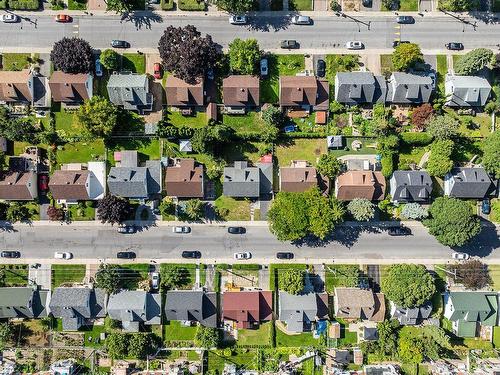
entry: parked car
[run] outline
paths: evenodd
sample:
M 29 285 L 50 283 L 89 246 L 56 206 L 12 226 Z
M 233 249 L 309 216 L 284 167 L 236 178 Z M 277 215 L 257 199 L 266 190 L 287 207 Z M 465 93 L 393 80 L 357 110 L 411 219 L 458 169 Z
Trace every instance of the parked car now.
M 191 259 L 200 259 L 201 257 L 201 252 L 199 251 L 183 251 L 181 254 L 182 258 Z
M 415 21 L 414 17 L 410 16 L 399 16 L 396 18 L 396 22 L 399 24 L 411 24 L 415 23 Z
M 244 25 L 248 23 L 248 17 L 245 15 L 233 15 L 235 16 L 230 16 L 229 19 L 230 24 L 237 25 Z
M 462 50 L 464 49 L 464 45 L 462 43 L 458 42 L 448 42 L 450 43 L 446 43 L 445 46 L 448 50 Z
M 38 177 L 38 187 L 40 191 L 48 191 L 49 187 L 48 186 L 49 180 L 49 176 L 44 174 L 39 174 Z
M 372 0 L 362 0 L 362 5 L 365 7 L 371 8 L 372 6 Z
M 246 260 L 251 259 L 252 256 L 250 252 L 236 252 L 238 253 L 234 253 L 234 259 L 237 260 Z
M 397 226 L 393 227 L 390 227 L 388 230 L 388 234 L 391 236 L 400 236 L 411 235 L 411 229 L 407 227 Z
M 320 59 L 319 58 L 316 62 L 316 75 L 319 77 L 325 77 L 326 71 L 326 64 L 324 60 Z
M 68 23 L 72 21 L 72 17 L 68 15 L 64 14 L 59 14 L 55 16 L 55 21 L 61 23 Z
M 268 70 L 268 59 L 266 58 L 262 58 L 260 61 L 260 74 L 262 78 L 263 78 L 267 77 L 269 73 Z
M 277 259 L 286 260 L 290 260 L 294 258 L 294 254 L 291 252 L 278 252 L 276 255 Z
M 243 227 L 228 227 L 228 233 L 233 234 L 242 234 L 246 233 L 246 229 Z
M 20 18 L 20 17 L 14 14 L 10 13 L 8 14 L 3 14 L 1 17 L 2 22 L 7 23 L 15 23 L 19 22 Z
M 470 257 L 470 255 L 466 253 L 458 252 L 453 252 L 452 255 L 452 259 L 457 260 L 468 260 Z
M 160 63 L 154 63 L 153 68 L 153 75 L 155 79 L 161 79 L 162 77 L 163 72 L 162 71 L 162 67 Z
M 410 43 L 410 41 L 404 41 L 398 40 L 394 40 L 392 44 L 393 48 L 397 47 L 398 45 L 403 44 Z
M 308 16 L 307 16 L 295 15 L 297 16 L 293 16 L 291 20 L 292 24 L 299 25 L 309 25 L 312 23 L 312 19 Z
M 295 125 L 288 125 L 284 127 L 284 132 L 287 133 L 291 133 L 297 131 L 297 126 Z
M 124 225 L 118 227 L 118 233 L 125 234 L 132 234 L 136 232 L 137 230 L 136 226 L 134 225 Z
M 172 230 L 174 233 L 187 234 L 191 232 L 191 228 L 188 226 L 174 226 Z
M 345 48 L 352 50 L 357 50 L 364 49 L 364 44 L 360 41 L 349 41 L 345 44 Z
M 151 275 L 151 287 L 154 291 L 155 290 L 159 289 L 160 276 L 158 272 L 153 272 Z
M 5 258 L 20 258 L 21 254 L 19 251 L 3 251 L 0 253 L 0 257 Z
M 120 251 L 122 252 L 118 252 L 116 256 L 119 259 L 135 259 L 136 257 L 136 253 L 132 251 Z
M 54 254 L 54 258 L 57 259 L 63 259 L 68 260 L 73 258 L 73 254 L 69 252 L 55 252 Z
M 102 66 L 100 60 L 100 58 L 97 58 L 95 61 L 95 73 L 97 77 L 101 77 L 103 74 Z
M 280 44 L 280 47 L 283 49 L 299 49 L 300 47 L 299 43 L 295 40 L 282 40 Z
M 481 212 L 486 215 L 489 215 L 491 211 L 491 206 L 490 201 L 488 198 L 484 198 L 481 204 Z
M 128 48 L 130 47 L 130 43 L 126 41 L 122 40 L 112 40 L 111 42 L 111 46 L 115 48 Z

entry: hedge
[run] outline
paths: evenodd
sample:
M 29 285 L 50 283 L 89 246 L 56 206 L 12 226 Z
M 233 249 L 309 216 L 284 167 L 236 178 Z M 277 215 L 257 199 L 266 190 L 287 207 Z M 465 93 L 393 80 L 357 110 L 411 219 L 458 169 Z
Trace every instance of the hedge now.
M 393 174 L 394 168 L 394 153 L 390 153 L 388 152 L 384 154 L 383 153 L 381 162 L 382 168 L 382 173 L 384 177 L 388 178 Z
M 206 5 L 204 1 L 200 0 L 178 0 L 178 6 L 180 10 L 189 11 L 205 11 L 206 9 Z
M 161 9 L 166 11 L 171 10 L 173 10 L 174 6 L 174 4 L 173 0 L 161 0 Z
M 7 0 L 0 0 L 0 9 L 6 9 L 7 7 Z
M 232 267 L 233 270 L 245 270 L 256 271 L 260 270 L 260 265 L 258 264 L 234 264 Z
M 422 133 L 410 132 L 400 133 L 400 137 L 403 142 L 409 145 L 424 146 L 428 145 L 433 142 L 431 141 L 433 140 L 432 136 L 427 133 L 423 132 Z
M 7 1 L 8 7 L 9 9 L 18 10 L 38 10 L 40 7 L 40 1 L 38 0 L 9 0 Z

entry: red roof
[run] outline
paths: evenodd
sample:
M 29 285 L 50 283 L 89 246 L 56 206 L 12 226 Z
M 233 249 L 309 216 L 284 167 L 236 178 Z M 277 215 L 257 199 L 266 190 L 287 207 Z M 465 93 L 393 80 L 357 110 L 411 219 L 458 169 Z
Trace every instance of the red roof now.
M 223 319 L 235 321 L 238 328 L 250 328 L 255 324 L 272 319 L 272 291 L 243 291 L 241 292 L 225 292 L 223 295 Z

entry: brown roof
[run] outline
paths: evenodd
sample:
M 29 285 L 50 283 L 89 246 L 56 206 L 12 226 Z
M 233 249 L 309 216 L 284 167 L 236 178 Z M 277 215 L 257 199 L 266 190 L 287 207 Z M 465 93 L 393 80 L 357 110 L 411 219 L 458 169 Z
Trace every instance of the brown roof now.
M 381 293 L 375 293 L 371 290 L 356 288 L 342 288 L 335 288 L 335 315 L 340 318 L 351 319 L 359 319 L 379 322 L 384 320 L 385 314 L 385 296 Z
M 168 196 L 172 196 L 185 198 L 198 197 L 204 197 L 203 186 L 203 165 L 196 163 L 194 159 L 178 159 L 175 164 L 166 168 L 165 181 L 166 192 Z
M 225 292 L 223 295 L 223 319 L 235 321 L 238 328 L 250 328 L 255 324 L 272 319 L 272 291 L 243 291 L 241 292 Z
M 0 199 L 11 200 L 31 200 L 37 197 L 33 196 L 28 188 L 32 182 L 35 172 L 12 172 L 8 171 L 6 172 L 2 172 L 0 176 Z M 35 185 L 35 192 L 37 188 Z
M 370 200 L 382 200 L 384 196 L 386 184 L 383 174 L 379 171 L 348 171 L 337 177 L 336 185 L 337 195 L 337 199 L 342 200 L 352 200 L 355 198 L 364 198 Z
M 259 106 L 260 102 L 259 98 L 260 86 L 260 81 L 258 77 L 249 75 L 231 75 L 223 80 L 223 104 L 226 106 Z
M 312 76 L 280 76 L 280 105 L 286 107 L 294 107 L 306 105 L 309 106 L 313 106 L 315 110 L 327 110 L 329 105 L 329 85 L 327 80 L 322 80 Z
M 0 71 L 0 101 L 11 102 L 30 102 L 33 100 L 31 92 L 29 86 L 29 82 L 30 74 L 29 70 L 23 70 L 21 71 Z
M 303 192 L 309 190 L 310 188 L 318 186 L 318 176 L 316 168 L 312 167 L 281 167 L 280 170 L 280 190 L 288 192 Z
M 52 95 L 53 100 L 57 102 L 82 102 L 89 99 L 89 93 L 91 88 L 87 88 L 86 84 L 90 74 L 71 74 L 60 71 L 54 71 L 49 80 L 49 85 Z
M 169 75 L 166 80 L 166 96 L 167 104 L 171 106 L 204 106 L 204 90 L 203 79 L 199 79 L 196 84 L 190 84 L 172 75 Z
M 89 199 L 87 182 L 89 177 L 90 172 L 87 170 L 56 170 L 50 179 L 49 187 L 52 194 L 55 199 L 70 200 L 85 200 Z

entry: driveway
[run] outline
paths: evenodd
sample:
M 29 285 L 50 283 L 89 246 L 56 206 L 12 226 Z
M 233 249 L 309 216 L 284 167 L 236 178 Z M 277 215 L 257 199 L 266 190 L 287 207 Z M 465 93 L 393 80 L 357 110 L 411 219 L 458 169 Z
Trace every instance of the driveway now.
M 329 1 L 327 0 L 314 0 L 313 3 L 313 10 L 316 11 L 327 11 L 329 7 L 328 6 Z
M 365 7 L 362 3 L 360 0 L 360 11 L 380 11 L 381 9 L 381 0 L 372 0 L 372 6 L 370 7 Z
M 434 7 L 434 1 L 432 0 L 420 0 L 419 3 L 419 11 L 422 12 L 429 12 L 433 11 Z
M 370 284 L 371 288 L 375 291 L 373 292 L 379 292 L 380 290 L 380 269 L 379 265 L 368 265 L 367 268 L 367 274 Z
M 28 279 L 32 281 L 38 285 L 44 290 L 51 290 L 51 264 L 41 264 L 35 268 L 30 263 L 29 270 Z
M 365 55 L 361 55 L 360 58 L 360 62 L 362 63 L 361 70 L 368 71 L 372 72 L 375 75 L 381 75 L 381 68 L 380 55 L 376 54 L 367 54 Z
M 98 10 L 105 11 L 107 7 L 106 4 L 105 0 L 88 0 L 87 5 L 87 10 L 89 11 L 93 11 Z

